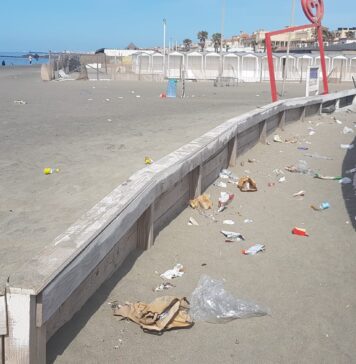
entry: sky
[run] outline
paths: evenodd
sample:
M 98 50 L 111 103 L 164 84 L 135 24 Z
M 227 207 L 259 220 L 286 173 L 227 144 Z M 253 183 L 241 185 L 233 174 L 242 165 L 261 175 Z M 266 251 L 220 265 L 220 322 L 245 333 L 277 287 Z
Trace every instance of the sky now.
M 70 0 L 53 1 L 49 0 L 1 0 L 0 21 L 1 26 L 0 37 L 0 51 L 60 51 L 64 50 L 81 51 L 89 51 L 101 48 L 125 48 L 131 41 L 141 48 L 159 46 L 163 45 L 163 19 L 167 19 L 167 41 L 182 43 L 183 39 L 188 38 L 195 42 L 199 31 L 206 30 L 211 35 L 216 32 L 221 32 L 222 5 L 225 1 L 224 36 L 230 37 L 242 31 L 250 33 L 258 29 L 276 30 L 290 24 L 292 0 Z M 339 27 L 356 27 L 356 0 L 325 0 L 325 17 L 322 24 L 332 29 Z M 296 0 L 296 12 L 295 23 L 300 25 L 309 23 L 301 9 L 300 0 Z

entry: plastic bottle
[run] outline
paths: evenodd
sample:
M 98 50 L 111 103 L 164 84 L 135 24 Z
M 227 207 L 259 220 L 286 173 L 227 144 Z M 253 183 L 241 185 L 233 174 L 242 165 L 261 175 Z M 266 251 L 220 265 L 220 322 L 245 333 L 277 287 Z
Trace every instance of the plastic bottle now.
M 320 204 L 319 208 L 320 210 L 324 210 L 330 208 L 330 204 L 328 202 L 324 202 Z

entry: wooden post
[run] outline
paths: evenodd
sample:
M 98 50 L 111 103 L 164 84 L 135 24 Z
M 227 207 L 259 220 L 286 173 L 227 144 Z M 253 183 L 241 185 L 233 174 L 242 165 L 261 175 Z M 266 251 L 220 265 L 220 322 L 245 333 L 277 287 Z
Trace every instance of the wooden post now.
M 8 336 L 6 336 L 4 341 L 5 357 L 5 364 L 46 364 L 46 326 L 36 327 L 36 297 L 32 295 L 24 293 L 11 293 L 7 292 L 6 297 L 7 302 L 8 324 Z
M 147 250 L 153 246 L 154 238 L 154 230 L 153 232 L 154 224 L 154 204 L 151 204 L 138 220 L 137 225 L 137 248 L 141 250 Z
M 201 174 L 202 172 L 202 168 L 203 167 L 199 166 L 190 172 L 189 191 L 190 200 L 191 199 L 193 199 L 202 194 L 202 178 Z
M 228 146 L 228 165 L 229 167 L 233 167 L 236 166 L 237 154 L 237 147 L 238 139 L 237 134 L 234 138 L 229 141 Z
M 305 119 L 306 107 L 303 107 L 302 110 L 301 117 L 301 121 L 305 121 Z
M 285 127 L 286 111 L 282 111 L 280 114 L 280 118 L 278 126 L 280 130 L 284 131 Z
M 260 142 L 264 144 L 268 143 L 267 142 L 267 120 L 263 120 L 259 125 L 260 129 Z

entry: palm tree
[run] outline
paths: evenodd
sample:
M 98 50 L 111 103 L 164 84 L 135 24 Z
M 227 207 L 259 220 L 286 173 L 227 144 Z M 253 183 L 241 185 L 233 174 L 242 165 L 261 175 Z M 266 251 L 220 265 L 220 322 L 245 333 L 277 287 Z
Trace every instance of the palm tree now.
M 212 35 L 212 39 L 214 46 L 215 51 L 217 54 L 220 46 L 221 48 L 221 33 L 215 33 Z
M 185 45 L 185 50 L 188 51 L 190 50 L 192 44 L 192 40 L 191 40 L 187 38 L 188 39 L 184 39 L 183 42 L 184 47 Z
M 351 39 L 355 38 L 355 33 L 352 31 L 347 31 L 346 33 L 346 37 L 347 39 Z
M 200 42 L 201 49 L 202 53 L 204 51 L 206 39 L 208 39 L 208 32 L 206 31 L 200 31 L 197 35 L 197 37 Z

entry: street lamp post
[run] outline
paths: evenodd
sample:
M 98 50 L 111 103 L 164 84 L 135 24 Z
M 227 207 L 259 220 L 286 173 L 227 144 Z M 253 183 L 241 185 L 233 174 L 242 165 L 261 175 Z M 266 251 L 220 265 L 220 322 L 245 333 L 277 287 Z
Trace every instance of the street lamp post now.
M 166 74 L 166 22 L 167 24 L 166 19 L 163 19 L 163 52 L 164 60 L 163 58 L 164 64 L 163 70 L 164 72 L 164 78 Z
M 222 4 L 221 21 L 221 27 L 220 52 L 220 75 L 222 78 L 223 72 L 223 48 L 224 30 L 224 25 L 225 7 L 225 0 L 222 0 Z

